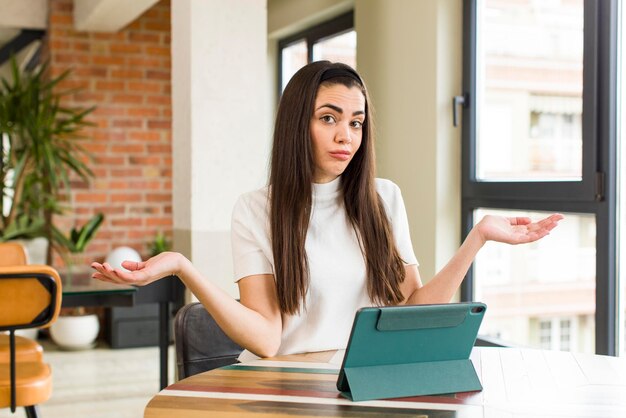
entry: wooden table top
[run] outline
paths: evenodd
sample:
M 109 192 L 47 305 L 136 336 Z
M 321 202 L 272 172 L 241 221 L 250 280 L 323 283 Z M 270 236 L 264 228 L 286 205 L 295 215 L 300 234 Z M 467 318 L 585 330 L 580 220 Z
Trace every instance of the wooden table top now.
M 520 417 L 626 417 L 626 359 L 613 357 L 529 349 L 477 347 L 473 350 L 471 358 L 483 386 L 483 391 L 374 401 L 353 402 L 341 396 L 335 386 L 340 363 L 333 351 L 280 357 L 225 367 L 186 378 L 165 388 L 150 401 L 145 410 L 145 418 L 248 417 L 428 417 L 438 418 L 485 417 L 489 418 Z

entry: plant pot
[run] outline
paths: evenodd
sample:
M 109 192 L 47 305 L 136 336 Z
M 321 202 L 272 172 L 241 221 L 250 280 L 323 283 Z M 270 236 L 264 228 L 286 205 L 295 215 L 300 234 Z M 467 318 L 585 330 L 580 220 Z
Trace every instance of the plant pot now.
M 31 239 L 18 239 L 14 241 L 23 245 L 26 249 L 28 256 L 29 264 L 46 264 L 46 258 L 48 246 L 48 240 L 44 237 L 39 237 Z
M 56 321 L 50 328 L 50 334 L 52 339 L 60 348 L 70 350 L 77 350 L 93 348 L 99 331 L 99 322 L 97 314 L 87 314 L 89 315 L 71 316 L 59 316 Z

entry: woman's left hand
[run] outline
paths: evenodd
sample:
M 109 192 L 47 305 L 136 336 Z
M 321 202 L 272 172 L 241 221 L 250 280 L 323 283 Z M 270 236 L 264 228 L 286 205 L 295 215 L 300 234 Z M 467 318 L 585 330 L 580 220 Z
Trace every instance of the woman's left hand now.
M 494 241 L 512 244 L 517 244 L 533 242 L 549 234 L 552 229 L 556 227 L 559 221 L 564 218 L 562 214 L 553 214 L 537 222 L 532 222 L 530 218 L 524 217 L 514 217 L 510 218 L 491 215 L 486 215 L 475 227 L 484 241 Z

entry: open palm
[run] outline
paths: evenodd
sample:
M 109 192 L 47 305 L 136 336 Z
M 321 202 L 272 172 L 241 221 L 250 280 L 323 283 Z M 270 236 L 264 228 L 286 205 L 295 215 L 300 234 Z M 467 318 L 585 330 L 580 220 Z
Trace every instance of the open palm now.
M 552 229 L 556 227 L 559 221 L 564 218 L 562 214 L 553 214 L 539 221 L 533 223 L 530 218 L 524 217 L 513 217 L 509 218 L 500 216 L 488 215 L 483 218 L 477 225 L 477 229 L 485 241 L 493 241 L 511 244 L 517 244 L 533 242 L 549 234 Z

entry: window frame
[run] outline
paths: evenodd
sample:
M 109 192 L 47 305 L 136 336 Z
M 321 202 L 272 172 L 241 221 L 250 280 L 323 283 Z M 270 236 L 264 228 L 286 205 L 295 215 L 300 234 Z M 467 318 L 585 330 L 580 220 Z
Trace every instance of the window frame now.
M 354 11 L 351 10 L 347 12 L 324 22 L 279 40 L 278 43 L 278 51 L 277 58 L 278 62 L 277 71 L 277 96 L 279 99 L 282 94 L 282 54 L 283 50 L 295 43 L 305 40 L 307 45 L 307 63 L 311 63 L 313 59 L 313 45 L 331 37 L 337 36 L 350 31 L 354 29 Z
M 476 180 L 476 141 L 477 113 L 476 109 L 477 75 L 477 0 L 465 0 L 463 15 L 463 89 L 465 101 L 462 113 L 462 173 L 461 234 L 464 239 L 473 226 L 473 211 L 478 208 L 572 212 L 594 214 L 596 219 L 596 285 L 595 350 L 597 354 L 616 355 L 618 328 L 616 261 L 616 131 L 617 109 L 617 0 L 596 1 L 584 0 L 583 109 L 582 121 L 583 153 L 582 180 L 572 182 L 542 181 L 524 182 L 498 181 L 481 182 Z M 461 287 L 461 299 L 465 301 L 474 300 L 474 269 L 470 269 Z

